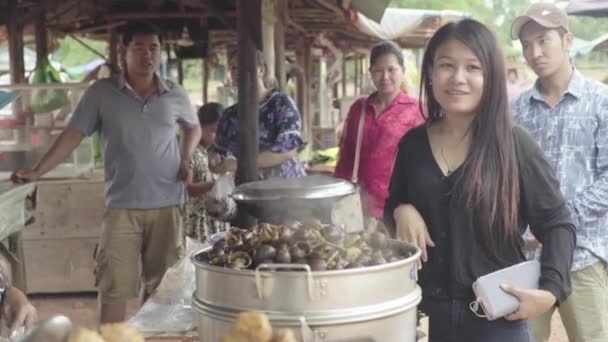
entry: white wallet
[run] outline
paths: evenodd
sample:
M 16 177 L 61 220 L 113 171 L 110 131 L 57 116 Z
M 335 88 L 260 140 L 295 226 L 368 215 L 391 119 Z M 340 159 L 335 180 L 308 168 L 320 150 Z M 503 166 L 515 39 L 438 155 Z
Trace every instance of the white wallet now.
M 524 289 L 538 289 L 541 269 L 540 263 L 535 260 L 520 263 L 494 272 L 480 277 L 476 280 L 472 286 L 476 299 L 470 305 L 471 310 L 480 317 L 484 317 L 491 321 L 505 316 L 518 310 L 519 306 L 519 302 L 517 298 L 503 290 L 500 286 L 503 284 L 507 284 Z M 484 314 L 479 313 L 480 306 Z

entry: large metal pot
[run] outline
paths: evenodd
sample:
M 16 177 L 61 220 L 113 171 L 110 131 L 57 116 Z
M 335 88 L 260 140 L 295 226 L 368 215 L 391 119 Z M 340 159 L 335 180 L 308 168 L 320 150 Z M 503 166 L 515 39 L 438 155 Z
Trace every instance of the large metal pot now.
M 308 325 L 312 331 L 307 338 L 305 334 L 301 341 L 328 341 L 359 337 L 370 337 L 379 341 L 394 342 L 415 341 L 416 327 L 416 307 L 422 296 L 416 283 L 417 261 L 420 254 L 419 249 L 406 243 L 397 243 L 412 254 L 409 258 L 384 265 L 334 271 L 311 271 L 308 265 L 288 264 L 262 264 L 255 270 L 236 270 L 213 266 L 204 261 L 206 254 L 210 247 L 196 253 L 191 257 L 196 269 L 196 287 L 193 303 L 200 316 L 200 331 L 201 341 L 216 341 L 218 336 L 240 311 L 261 311 L 267 313 L 273 325 L 307 330 Z
M 361 203 L 355 187 L 351 182 L 325 175 L 313 175 L 304 177 L 287 179 L 281 178 L 276 178 L 241 184 L 231 196 L 240 204 L 240 210 L 245 210 L 251 215 L 262 221 L 278 223 L 294 220 L 302 221 L 312 217 L 317 218 L 323 222 L 344 224 L 350 232 L 362 229 L 362 216 Z
M 384 342 L 416 342 L 416 308 L 421 298 L 421 289 L 417 286 L 411 293 L 404 297 L 396 300 L 366 307 L 352 307 L 351 309 L 308 312 L 263 310 L 273 327 L 288 328 L 292 329 L 299 341 L 304 342 L 349 342 L 362 340 Z M 220 341 L 221 336 L 228 330 L 240 311 L 210 305 L 193 296 L 193 305 L 199 316 L 199 342 Z M 356 303 L 356 297 L 351 299 Z

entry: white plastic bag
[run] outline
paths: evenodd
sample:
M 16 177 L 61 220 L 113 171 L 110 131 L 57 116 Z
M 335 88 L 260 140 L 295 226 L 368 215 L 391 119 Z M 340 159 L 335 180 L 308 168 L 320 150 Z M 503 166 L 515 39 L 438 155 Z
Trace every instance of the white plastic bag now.
M 168 269 L 158 287 L 152 295 L 144 304 L 136 314 L 127 322 L 142 332 L 169 332 L 174 333 L 181 332 L 185 332 L 195 329 L 197 322 L 197 316 L 191 304 L 192 295 L 196 288 L 195 277 L 195 268 L 190 259 L 191 254 L 195 253 L 205 247 L 205 245 L 193 239 L 186 238 L 186 252 L 185 257 L 178 261 L 175 265 Z
M 218 176 L 212 189 L 208 193 L 204 195 L 204 205 L 208 214 L 223 221 L 229 221 L 236 215 L 236 203 L 230 196 L 233 192 L 235 188 L 234 173 L 226 173 Z

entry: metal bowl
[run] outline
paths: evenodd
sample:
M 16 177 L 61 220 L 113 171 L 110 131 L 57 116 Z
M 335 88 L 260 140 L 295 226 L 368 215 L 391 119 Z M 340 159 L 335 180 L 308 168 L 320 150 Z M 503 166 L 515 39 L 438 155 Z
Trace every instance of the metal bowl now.
M 72 331 L 72 324 L 69 318 L 61 315 L 57 315 L 39 323 L 36 327 L 18 342 L 67 342 Z

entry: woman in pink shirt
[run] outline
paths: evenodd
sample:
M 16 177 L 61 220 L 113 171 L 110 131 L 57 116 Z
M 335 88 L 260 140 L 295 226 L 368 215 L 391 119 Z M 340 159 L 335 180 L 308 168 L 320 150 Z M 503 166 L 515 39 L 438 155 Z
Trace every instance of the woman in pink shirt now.
M 370 73 L 376 91 L 368 97 L 363 97 L 357 100 L 351 107 L 346 119 L 340 143 L 340 153 L 335 172 L 336 177 L 352 179 L 353 167 L 355 158 L 358 129 L 362 108 L 365 108 L 364 121 L 358 178 L 362 190 L 364 207 L 368 228 L 376 229 L 382 220 L 384 203 L 388 195 L 388 186 L 392 172 L 396 148 L 403 135 L 410 129 L 419 125 L 424 121 L 419 109 L 417 100 L 407 95 L 402 89 L 404 74 L 404 61 L 400 46 L 390 41 L 383 41 L 372 48 L 370 55 Z

